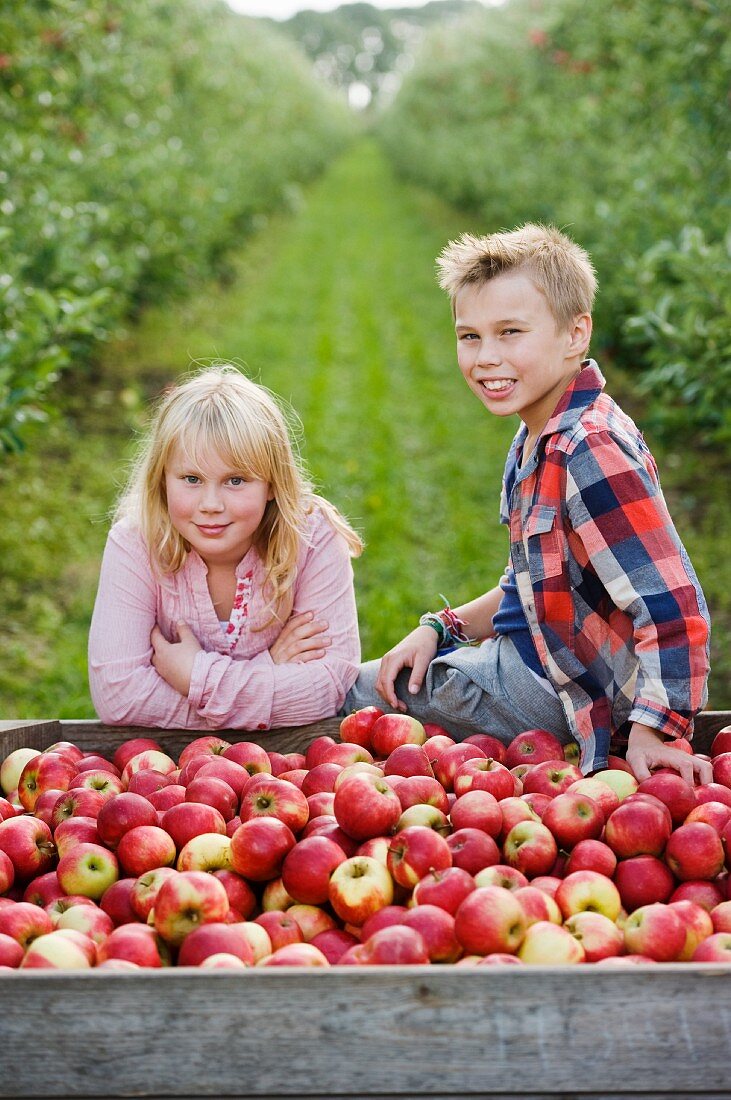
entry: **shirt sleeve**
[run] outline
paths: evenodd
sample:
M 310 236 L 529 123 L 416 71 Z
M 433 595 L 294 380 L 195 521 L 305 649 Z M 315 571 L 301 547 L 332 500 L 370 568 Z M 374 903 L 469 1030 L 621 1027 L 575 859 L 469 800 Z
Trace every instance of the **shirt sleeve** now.
M 667 509 L 651 455 L 606 431 L 590 434 L 569 459 L 567 483 L 568 513 L 574 531 L 583 544 L 587 557 L 613 604 L 630 617 L 638 671 L 629 721 L 643 723 L 673 738 L 689 734 L 693 715 L 705 704 L 708 670 L 709 619 L 702 590 Z
M 89 679 L 92 700 L 100 720 L 111 725 L 136 725 L 166 728 L 194 728 L 198 720 L 188 701 L 170 686 L 157 672 L 152 663 L 151 633 L 156 621 L 157 597 L 149 556 L 140 536 L 133 528 L 117 523 L 110 532 L 103 557 L 97 595 L 90 628 L 88 651 Z
M 337 714 L 358 674 L 360 648 L 351 559 L 345 539 L 319 513 L 300 565 L 296 582 L 293 614 L 309 611 L 327 622 L 331 644 L 323 658 L 305 663 L 275 664 L 267 650 L 247 659 L 210 652 L 199 652 L 194 662 L 188 701 L 201 719 L 214 728 L 266 729 L 273 727 L 304 724 Z

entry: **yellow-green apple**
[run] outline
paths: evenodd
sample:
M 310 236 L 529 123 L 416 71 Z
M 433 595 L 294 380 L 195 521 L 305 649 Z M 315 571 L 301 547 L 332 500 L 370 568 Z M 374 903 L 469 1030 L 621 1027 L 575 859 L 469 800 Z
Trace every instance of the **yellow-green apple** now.
M 523 793 L 540 793 L 555 796 L 564 792 L 575 782 L 583 778 L 582 772 L 578 767 L 567 762 L 561 757 L 553 760 L 543 761 L 532 766 L 523 779 Z
M 661 903 L 653 903 L 637 909 L 627 917 L 623 927 L 626 950 L 630 953 L 641 954 L 660 962 L 671 962 L 679 959 L 684 947 L 686 936 L 686 928 L 679 915 L 669 905 Z
M 623 801 L 610 815 L 606 823 L 604 834 L 604 841 L 620 860 L 641 855 L 660 856 L 664 850 L 671 832 L 662 809 L 647 802 L 635 801 L 630 803 Z
M 152 805 L 159 813 L 163 813 L 171 807 L 185 802 L 186 789 L 183 785 L 173 783 L 150 792 L 147 797 Z
M 275 816 L 254 816 L 240 825 L 231 838 L 231 857 L 232 869 L 252 881 L 267 881 L 280 875 L 285 856 L 295 845 L 296 841 L 293 831 L 281 820 Z
M 497 864 L 483 869 L 474 876 L 474 881 L 478 887 L 491 886 L 499 886 L 510 891 L 514 891 L 529 884 L 528 878 L 518 869 L 506 864 Z
M 14 969 L 18 968 L 25 954 L 24 948 L 14 939 L 5 933 L 0 933 L 0 968 L 7 968 Z
M 321 932 L 334 929 L 336 925 L 335 919 L 322 906 L 300 903 L 295 903 L 287 911 L 287 915 L 296 921 L 300 928 L 304 942 L 310 942 Z
M 99 901 L 100 907 L 110 915 L 116 927 L 131 922 L 135 922 L 138 918 L 131 905 L 131 894 L 136 880 L 129 878 L 124 878 L 116 881 L 106 890 Z
M 713 801 L 701 802 L 690 812 L 685 820 L 685 824 L 695 821 L 701 821 L 713 825 L 720 837 L 731 818 L 731 806 L 720 802 Z
M 731 964 L 731 933 L 725 932 L 717 932 L 706 938 L 696 949 L 692 958 L 692 962 L 702 962 Z
M 283 779 L 262 774 L 249 782 L 244 790 L 239 811 L 242 823 L 257 817 L 274 817 L 284 823 L 295 835 L 303 829 L 309 817 L 309 809 L 306 797 L 297 786 Z
M 345 853 L 335 842 L 325 837 L 316 835 L 301 839 L 286 855 L 282 866 L 281 877 L 283 886 L 291 898 L 296 902 L 309 905 L 321 905 L 328 901 L 330 875 L 346 858 Z
M 13 885 L 15 878 L 15 870 L 13 862 L 4 850 L 0 849 L 0 895 L 5 894 Z
M 512 796 L 516 793 L 515 778 L 507 768 L 496 760 L 489 758 L 464 760 L 457 769 L 452 780 L 452 788 L 457 798 L 472 790 L 485 790 L 492 794 L 498 801 Z
M 507 747 L 505 763 L 509 769 L 521 764 L 533 765 L 546 761 L 553 761 L 563 758 L 564 744 L 554 735 L 548 731 L 540 729 L 530 729 L 517 734 Z
M 677 827 L 668 839 L 664 858 L 679 881 L 702 880 L 713 880 L 724 868 L 725 856 L 723 844 L 719 835 L 712 825 L 702 822 L 691 822 Z
M 394 888 L 393 880 L 387 868 L 377 860 L 366 856 L 358 856 L 347 859 L 337 867 L 330 878 L 329 889 L 329 901 L 337 916 L 346 923 L 361 926 L 370 915 L 384 906 L 392 904 Z
M 574 789 L 570 789 L 553 798 L 543 813 L 542 824 L 549 829 L 561 849 L 570 850 L 582 840 L 599 838 L 604 827 L 605 817 L 603 807 L 588 795 Z
M 414 887 L 412 898 L 415 905 L 428 904 L 435 905 L 454 915 L 462 902 L 476 887 L 474 877 L 461 868 L 453 866 L 440 871 L 429 871 Z
M 18 798 L 24 809 L 32 814 L 39 796 L 45 791 L 50 790 L 67 791 L 76 771 L 75 765 L 66 756 L 50 753 L 42 753 L 26 761 L 18 781 Z
M 130 893 L 130 904 L 135 914 L 140 921 L 147 921 L 150 911 L 154 908 L 155 900 L 163 882 L 178 873 L 173 867 L 159 867 L 146 872 L 137 877 Z
M 359 745 L 343 742 L 327 746 L 322 751 L 322 759 L 318 762 L 335 762 L 345 767 L 358 763 L 374 764 L 374 758 L 370 751 Z
M 595 772 L 593 777 L 609 785 L 615 792 L 621 801 L 627 796 L 636 792 L 639 785 L 637 780 L 631 772 L 616 768 L 609 768 Z
M 259 914 L 253 922 L 264 929 L 270 940 L 272 952 L 288 944 L 305 942 L 299 923 L 285 911 L 270 910 Z
M 102 843 L 114 850 L 125 832 L 134 827 L 142 825 L 158 825 L 157 812 L 148 800 L 141 795 L 130 792 L 123 792 L 103 804 L 96 817 L 98 834 Z
M 226 834 L 226 823 L 218 810 L 203 803 L 184 802 L 173 806 L 163 813 L 159 823 L 164 830 L 169 833 L 179 852 L 193 837 L 206 833 Z M 156 811 L 154 820 L 150 824 L 158 824 Z
M 549 966 L 576 965 L 585 962 L 585 951 L 578 939 L 566 928 L 549 921 L 538 921 L 528 927 L 518 951 L 518 958 L 527 965 L 545 965 Z
M 433 771 L 428 755 L 423 746 L 410 743 L 399 746 L 392 751 L 386 759 L 383 766 L 384 774 L 389 775 L 397 775 L 406 777 L 417 776 L 433 777 Z
M 391 841 L 388 852 L 386 865 L 394 881 L 400 885 L 411 889 L 431 870 L 442 870 L 452 865 L 452 855 L 447 841 L 438 833 L 426 826 L 415 825 L 406 828 L 398 832 Z
M 31 816 L 22 815 L 6 819 L 0 823 L 0 850 L 5 852 L 13 864 L 16 878 L 27 880 L 44 873 L 50 869 L 56 852 L 50 827 L 44 822 Z
M 479 829 L 495 839 L 499 836 L 503 823 L 503 814 L 496 798 L 487 791 L 471 790 L 456 799 L 449 812 L 450 821 L 454 829 L 469 828 Z
M 39 750 L 28 747 L 22 747 L 10 752 L 0 765 L 0 788 L 6 795 L 17 790 L 21 774 L 29 761 L 41 755 Z
M 576 913 L 587 911 L 600 913 L 612 921 L 616 921 L 622 908 L 620 893 L 613 881 L 605 876 L 596 872 L 587 870 L 573 872 L 563 880 L 556 892 L 555 899 L 565 919 Z
M 415 965 L 426 964 L 430 961 L 426 943 L 420 931 L 402 924 L 383 928 L 372 934 L 363 946 L 366 965 Z
M 318 933 L 310 943 L 323 953 L 331 965 L 336 965 L 347 950 L 352 946 L 356 946 L 359 942 L 355 936 L 343 929 L 333 928 Z
M 323 761 L 323 757 L 326 751 L 336 743 L 334 739 L 328 735 L 323 735 L 314 739 L 307 747 L 305 754 L 305 765 L 308 770 L 312 768 Z
M 114 928 L 113 920 L 102 909 L 95 905 L 74 905 L 61 914 L 56 922 L 55 927 L 60 929 L 69 928 L 74 929 L 88 936 L 97 944 L 103 943 Z
M 54 830 L 59 823 L 71 817 L 78 816 L 96 819 L 102 807 L 113 795 L 105 795 L 101 792 L 93 789 L 81 788 L 71 788 L 66 792 L 57 795 L 51 813 L 49 823 Z M 36 805 L 35 815 L 40 816 L 38 812 L 39 805 L 45 797 L 43 794 Z
M 59 861 L 57 869 L 58 880 L 65 893 L 85 896 L 98 901 L 111 884 L 119 878 L 119 864 L 114 853 L 102 845 L 91 843 L 79 843 L 69 850 Z
M 121 774 L 129 760 L 141 752 L 151 750 L 158 751 L 162 751 L 161 745 L 157 740 L 146 737 L 140 737 L 126 740 L 117 746 L 112 758 L 112 762 L 120 774 Z
M 709 915 L 711 919 L 713 928 L 713 932 L 731 932 L 731 899 L 719 903 L 711 909 Z
M 674 827 L 681 825 L 690 811 L 698 803 L 693 787 L 678 774 L 674 772 L 662 770 L 656 772 L 640 783 L 638 788 L 640 792 L 652 794 L 664 802 L 670 811 Z
M 20 901 L 0 908 L 0 932 L 9 936 L 21 945 L 25 951 L 37 937 L 53 932 L 53 923 L 50 916 L 41 908 L 33 904 Z
M 128 923 L 114 929 L 107 938 L 97 949 L 99 963 L 114 960 L 124 960 L 144 968 L 160 968 L 170 964 L 170 950 L 152 926 L 139 923 Z
M 19 967 L 26 969 L 89 969 L 92 965 L 88 954 L 78 942 L 63 934 L 62 930 L 54 930 L 36 939 L 27 950 Z
M 154 928 L 165 941 L 178 947 L 193 929 L 205 923 L 225 921 L 229 908 L 228 896 L 222 883 L 211 874 L 204 872 L 181 872 L 163 882 L 157 895 L 154 908 Z
M 294 903 L 294 899 L 289 895 L 284 886 L 280 876 L 266 882 L 261 895 L 261 909 L 264 911 L 276 910 L 283 911 L 290 907 Z
M 401 922 L 401 926 L 414 929 L 421 934 L 431 963 L 454 963 L 463 953 L 461 945 L 455 935 L 455 919 L 453 915 L 441 907 L 428 904 L 422 904 L 409 909 Z
M 218 810 L 226 822 L 234 817 L 238 809 L 238 796 L 231 786 L 225 781 L 214 776 L 197 776 L 186 786 L 185 802 L 199 803 L 211 806 Z
M 610 847 L 601 840 L 593 839 L 580 841 L 569 854 L 564 870 L 565 875 L 581 870 L 591 870 L 602 874 L 610 878 L 614 875 L 617 865 L 617 857 Z
M 422 804 L 435 806 L 446 814 L 449 809 L 449 801 L 447 793 L 439 782 L 433 776 L 407 776 L 398 782 L 397 793 L 403 811 L 413 805 Z
M 606 783 L 593 777 L 584 777 L 570 786 L 569 791 L 587 795 L 599 804 L 603 811 L 605 820 L 619 805 L 620 800 L 616 792 Z
M 425 826 L 444 836 L 450 834 L 451 828 L 447 814 L 435 805 L 419 803 L 410 806 L 401 813 L 393 831 L 398 832 L 413 826 Z
M 322 816 L 329 816 L 334 818 L 334 793 L 322 791 L 308 796 L 307 797 L 308 808 L 309 814 L 308 823 Z M 303 836 L 308 835 L 304 829 L 301 834 Z
M 506 764 L 507 748 L 505 744 L 497 738 L 491 735 L 483 733 L 476 733 L 464 739 L 463 744 L 474 744 L 482 750 L 486 757 L 494 759 L 503 764 Z
M 478 745 L 464 742 L 450 745 L 433 757 L 430 752 L 429 756 L 435 777 L 446 791 L 452 791 L 454 787 L 454 779 L 459 768 L 469 760 L 488 760 L 487 756 Z
M 23 893 L 22 900 L 40 906 L 44 908 L 60 897 L 66 896 L 66 892 L 61 888 L 56 872 L 52 871 L 37 876 L 28 883 Z
M 684 946 L 679 957 L 680 961 L 690 961 L 698 945 L 715 931 L 712 916 L 706 909 L 694 902 L 687 900 L 679 900 L 669 903 L 669 907 L 680 917 L 685 927 L 686 935 Z
M 498 803 L 501 819 L 500 827 L 497 836 L 502 843 L 513 827 L 521 821 L 529 821 L 540 822 L 540 817 L 527 801 L 521 796 L 512 795 L 502 799 Z
M 643 855 L 620 860 L 613 877 L 619 893 L 623 907 L 629 912 L 653 902 L 667 902 L 673 891 L 675 884 L 674 876 L 666 864 L 655 856 Z
M 334 803 L 334 813 L 338 824 L 346 834 L 359 841 L 390 833 L 396 825 L 401 814 L 401 804 L 398 797 L 384 779 L 368 774 L 359 774 L 351 777 L 336 789 Z
M 270 955 L 262 959 L 256 966 L 268 967 L 287 966 L 316 967 L 324 967 L 328 968 L 330 964 L 326 956 L 316 947 L 309 943 L 290 944 L 276 950 Z
M 376 720 L 383 716 L 384 711 L 377 706 L 368 706 L 349 713 L 341 722 L 339 729 L 341 741 L 357 744 L 367 749 L 372 750 L 371 733 Z
M 731 750 L 731 725 L 726 725 L 716 734 L 711 744 L 710 751 L 711 759 Z
M 579 746 L 577 742 L 573 740 L 563 745 L 563 756 L 566 761 L 579 767 L 581 755 Z
M 335 788 L 335 780 L 344 770 L 343 766 L 335 763 L 331 762 L 318 765 L 307 772 L 301 788 L 302 793 L 307 797 L 322 792 L 333 793 Z
M 196 928 L 187 935 L 181 944 L 177 960 L 177 966 L 199 966 L 204 960 L 212 955 L 223 952 L 233 955 L 248 966 L 254 965 L 254 953 L 246 933 L 241 931 L 241 924 L 233 924 L 222 922 L 209 922 Z
M 622 955 L 624 947 L 624 934 L 616 923 L 600 913 L 585 910 L 574 914 L 566 920 L 564 927 L 583 946 L 586 962 L 595 963 L 602 959 Z
M 405 714 L 393 713 L 382 715 L 375 720 L 370 732 L 371 742 L 374 754 L 381 759 L 386 759 L 398 746 L 408 744 L 423 745 L 427 739 L 427 735 L 423 725 L 417 719 Z
M 562 914 L 553 896 L 531 884 L 514 891 L 514 896 L 522 905 L 526 918 L 527 926 L 539 921 L 550 921 L 557 924 L 562 924 Z
M 482 830 L 467 827 L 456 830 L 445 839 L 450 850 L 453 864 L 473 875 L 485 868 L 501 862 L 500 850 L 495 840 Z
M 156 750 L 146 750 L 132 757 L 127 763 L 121 773 L 121 779 L 125 787 L 127 787 L 131 776 L 138 771 L 152 769 L 166 774 L 177 770 L 177 766 L 174 760 L 166 753 Z
M 502 849 L 504 863 L 518 870 L 528 878 L 549 873 L 555 863 L 558 852 L 557 844 L 550 830 L 542 822 L 528 821 L 519 821 L 506 836 Z
M 171 861 L 179 871 L 204 871 L 212 873 L 223 870 L 232 872 L 231 840 L 228 836 L 217 833 L 204 833 L 192 838 L 180 851 L 176 862 L 173 845 L 173 857 Z M 167 865 L 160 861 L 159 866 Z
M 455 935 L 464 951 L 469 954 L 485 955 L 494 952 L 515 953 L 525 935 L 527 924 L 523 908 L 512 892 L 500 886 L 478 887 L 463 900 L 455 915 Z

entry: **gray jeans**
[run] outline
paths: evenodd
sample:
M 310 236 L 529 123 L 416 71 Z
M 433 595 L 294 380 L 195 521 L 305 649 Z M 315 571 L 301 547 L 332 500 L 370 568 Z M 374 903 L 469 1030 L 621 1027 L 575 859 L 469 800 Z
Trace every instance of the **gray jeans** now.
M 523 662 L 509 636 L 499 636 L 487 640 L 478 647 L 464 647 L 436 657 L 430 665 L 421 688 L 415 695 L 408 692 L 409 669 L 402 670 L 395 683 L 397 697 L 407 704 L 409 714 L 421 721 L 439 724 L 459 741 L 476 732 L 489 733 L 507 744 L 519 733 L 525 730 L 539 728 L 553 732 L 564 744 L 573 741 L 559 698 L 544 688 Z M 342 715 L 369 705 L 375 705 L 386 711 L 391 710 L 375 689 L 380 660 L 362 664 L 357 681 L 346 697 Z

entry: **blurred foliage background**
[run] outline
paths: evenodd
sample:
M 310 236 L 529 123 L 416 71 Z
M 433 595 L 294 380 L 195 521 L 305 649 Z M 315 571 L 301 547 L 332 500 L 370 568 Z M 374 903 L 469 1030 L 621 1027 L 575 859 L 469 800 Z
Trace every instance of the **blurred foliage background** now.
M 326 13 L 302 12 L 283 23 L 239 17 L 219 0 L 10 0 L 0 10 L 0 598 L 0 716 L 90 717 L 85 646 L 107 519 L 151 397 L 198 359 L 230 358 L 292 402 L 303 419 L 305 454 L 322 488 L 361 527 L 369 547 L 355 568 L 365 657 L 379 656 L 445 591 L 455 603 L 492 584 L 504 565 L 507 537 L 497 524 L 497 492 L 513 424 L 491 419 L 467 395 L 456 371 L 448 306 L 433 280 L 433 259 L 446 241 L 464 231 L 485 232 L 539 218 L 563 226 L 593 254 L 600 283 L 593 353 L 655 450 L 674 517 L 707 593 L 714 623 L 710 705 L 731 708 L 731 567 L 724 549 L 731 537 L 728 482 L 731 465 L 731 281 L 729 277 L 729 92 L 731 12 L 715 0 L 510 0 L 491 8 L 472 0 L 433 0 L 422 8 L 382 10 L 357 2 Z

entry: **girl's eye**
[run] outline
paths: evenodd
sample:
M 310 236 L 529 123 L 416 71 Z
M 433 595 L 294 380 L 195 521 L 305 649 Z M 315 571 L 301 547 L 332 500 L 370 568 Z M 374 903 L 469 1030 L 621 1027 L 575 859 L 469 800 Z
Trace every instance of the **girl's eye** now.
M 183 481 L 187 484 L 193 485 L 199 483 L 199 478 L 195 475 L 183 475 Z
M 245 484 L 246 480 L 243 476 L 238 475 L 233 476 L 229 479 L 231 486 L 237 487 Z

